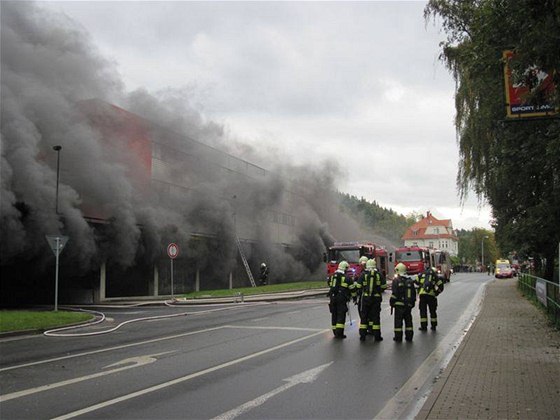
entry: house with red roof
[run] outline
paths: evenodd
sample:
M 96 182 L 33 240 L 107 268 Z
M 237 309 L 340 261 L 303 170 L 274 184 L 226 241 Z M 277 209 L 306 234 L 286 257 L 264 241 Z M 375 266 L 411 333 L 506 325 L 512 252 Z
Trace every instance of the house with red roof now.
M 404 242 L 404 246 L 413 246 L 426 247 L 446 251 L 453 256 L 457 256 L 458 252 L 458 238 L 454 232 L 451 219 L 440 220 L 436 218 L 428 211 L 425 217 L 408 228 L 405 233 L 401 238 Z

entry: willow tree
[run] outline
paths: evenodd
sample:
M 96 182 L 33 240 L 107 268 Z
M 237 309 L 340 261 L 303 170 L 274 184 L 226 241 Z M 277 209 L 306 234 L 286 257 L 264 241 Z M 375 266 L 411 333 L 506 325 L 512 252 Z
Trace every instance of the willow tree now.
M 521 118 L 514 121 L 506 119 L 503 50 L 515 51 L 515 66 L 521 71 L 532 66 L 547 70 L 554 77 L 555 91 L 546 99 L 557 107 L 560 103 L 560 0 L 480 0 L 476 1 L 458 0 L 430 0 L 424 11 L 426 20 L 440 19 L 448 39 L 441 43 L 441 58 L 452 73 L 456 82 L 456 127 L 460 158 L 456 185 L 463 201 L 472 190 L 481 201 L 486 200 L 492 208 L 497 242 L 503 251 L 516 250 L 523 254 L 547 258 L 545 276 L 551 279 L 554 268 L 554 260 L 560 237 L 560 126 L 558 116 L 536 119 Z

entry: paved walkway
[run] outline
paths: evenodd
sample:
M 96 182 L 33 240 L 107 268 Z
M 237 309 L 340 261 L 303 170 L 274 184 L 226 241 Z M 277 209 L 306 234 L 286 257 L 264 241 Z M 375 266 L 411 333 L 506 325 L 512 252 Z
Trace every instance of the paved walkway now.
M 488 286 L 481 311 L 450 362 L 436 383 L 432 392 L 416 418 L 421 419 L 560 419 L 560 332 L 549 326 L 545 315 L 536 307 L 520 294 L 516 287 L 517 279 L 494 281 Z

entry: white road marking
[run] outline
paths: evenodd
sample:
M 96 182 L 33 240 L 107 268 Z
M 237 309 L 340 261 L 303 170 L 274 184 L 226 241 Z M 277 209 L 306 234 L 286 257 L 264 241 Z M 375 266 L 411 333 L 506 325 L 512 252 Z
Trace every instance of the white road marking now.
M 86 352 L 37 361 L 24 364 L 0 368 L 0 372 L 49 363 L 95 354 L 116 350 L 133 347 L 156 342 L 170 340 L 187 336 L 214 331 L 226 328 L 247 328 L 270 329 L 301 331 L 320 331 L 320 329 L 289 327 L 275 327 L 243 326 L 225 325 L 201 330 L 164 337 L 117 346 Z
M 119 397 L 79 410 L 58 417 L 52 420 L 64 420 L 85 414 L 128 400 L 156 391 L 193 379 L 218 370 L 232 366 L 277 350 L 297 343 L 308 339 L 318 335 L 323 334 L 330 330 L 322 330 L 312 334 L 254 353 L 237 359 L 214 366 L 179 378 L 154 386 Z
M 259 322 L 267 319 L 270 317 L 260 317 L 262 318 L 258 318 L 250 320 L 250 322 Z
M 334 362 L 330 362 L 288 378 L 284 379 L 287 383 L 240 406 L 214 418 L 214 420 L 231 420 L 245 413 L 246 412 L 263 404 L 269 399 L 291 388 L 296 385 L 304 383 L 310 383 L 314 382 L 320 373 Z
M 223 329 L 223 326 L 219 326 L 202 330 L 185 333 L 143 341 L 117 346 L 86 352 L 37 361 L 24 364 L 11 366 L 0 369 L 0 372 L 49 363 L 55 362 L 63 360 L 101 353 L 133 347 L 156 342 L 169 340 L 202 333 Z
M 276 330 L 299 331 L 324 331 L 324 329 L 318 328 L 314 328 L 292 327 L 270 326 L 251 326 L 231 325 L 227 325 L 222 328 L 243 329 L 253 329 Z
M 373 419 L 377 419 L 414 418 L 428 397 L 429 393 L 433 387 L 433 379 L 438 371 L 445 368 L 473 323 L 481 307 L 482 300 L 487 283 L 477 290 L 477 292 L 457 322 L 451 332 L 446 335 L 436 348 L 424 361 L 416 371 L 394 396 L 387 402 L 385 406 Z M 419 390 L 425 391 L 418 399 Z M 451 347 L 455 351 L 448 351 Z M 429 389 L 424 388 L 429 385 Z
M 117 368 L 80 377 L 59 382 L 38 387 L 28 389 L 4 395 L 0 395 L 0 402 L 4 402 L 10 400 L 45 391 L 69 385 L 88 380 L 112 374 L 152 363 L 156 361 L 156 356 L 172 352 L 165 352 L 152 355 L 141 356 L 125 359 L 110 365 L 103 368 L 118 366 L 123 366 Z

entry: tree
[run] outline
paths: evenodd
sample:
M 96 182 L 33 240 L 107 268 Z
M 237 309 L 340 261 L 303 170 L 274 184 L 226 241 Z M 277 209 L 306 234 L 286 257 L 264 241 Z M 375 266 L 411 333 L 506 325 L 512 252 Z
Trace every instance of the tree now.
M 381 235 L 388 239 L 394 243 L 401 243 L 401 237 L 409 226 L 416 222 L 415 217 L 410 215 L 406 217 L 397 213 L 393 210 L 381 207 L 375 202 L 369 202 L 362 197 L 359 199 L 353 195 L 340 193 L 341 205 L 344 211 L 350 214 L 355 220 L 359 221 L 363 228 Z
M 463 263 L 475 266 L 484 260 L 484 264 L 486 265 L 490 264 L 503 255 L 507 255 L 507 252 L 502 252 L 497 248 L 493 232 L 489 230 L 477 228 L 468 231 L 464 230 L 458 230 L 457 235 L 459 239 L 459 251 L 458 258 L 461 263 Z M 484 258 L 482 258 L 482 253 L 484 247 Z
M 534 65 L 547 70 L 554 77 L 555 90 L 549 99 L 556 106 L 560 105 L 560 2 L 556 0 L 519 0 L 515 1 L 491 0 L 430 0 L 425 9 L 425 19 L 440 17 L 448 39 L 441 44 L 442 50 L 441 57 L 456 79 L 456 126 L 460 158 L 457 183 L 461 198 L 465 199 L 472 188 L 480 200 L 487 200 L 492 208 L 495 221 L 496 239 L 501 249 L 518 249 L 535 256 L 545 256 L 547 262 L 545 277 L 552 278 L 555 254 L 560 238 L 558 223 L 560 219 L 560 124 L 557 118 L 509 121 L 505 120 L 502 52 L 507 49 L 514 49 L 516 56 L 516 66 L 522 70 Z

